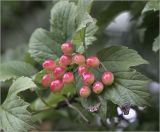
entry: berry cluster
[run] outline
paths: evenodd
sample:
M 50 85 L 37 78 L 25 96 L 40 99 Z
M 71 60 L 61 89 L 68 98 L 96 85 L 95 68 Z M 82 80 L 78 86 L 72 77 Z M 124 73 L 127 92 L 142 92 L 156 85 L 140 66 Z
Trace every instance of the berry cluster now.
M 114 80 L 114 77 L 111 71 L 106 71 L 102 74 L 101 81 L 96 81 L 93 73 L 89 71 L 89 68 L 95 68 L 99 67 L 100 63 L 99 59 L 95 56 L 91 56 L 87 58 L 81 54 L 77 53 L 74 53 L 74 49 L 72 44 L 70 42 L 66 42 L 61 45 L 61 49 L 63 53 L 63 55 L 59 58 L 58 62 L 53 61 L 55 60 L 49 59 L 45 60 L 42 65 L 45 70 L 49 71 L 48 74 L 44 75 L 42 79 L 42 85 L 45 87 L 49 87 L 49 85 L 52 92 L 59 91 L 62 89 L 64 84 L 67 83 L 73 83 L 74 81 L 74 76 L 72 71 L 67 71 L 66 68 L 71 65 L 75 64 L 78 65 L 76 69 L 78 73 L 78 75 L 82 78 L 83 84 L 79 91 L 80 96 L 84 97 L 88 97 L 91 93 L 91 91 L 89 87 L 92 86 L 92 91 L 97 94 L 99 94 L 103 91 L 104 87 L 104 85 L 107 85 L 108 86 L 112 84 Z

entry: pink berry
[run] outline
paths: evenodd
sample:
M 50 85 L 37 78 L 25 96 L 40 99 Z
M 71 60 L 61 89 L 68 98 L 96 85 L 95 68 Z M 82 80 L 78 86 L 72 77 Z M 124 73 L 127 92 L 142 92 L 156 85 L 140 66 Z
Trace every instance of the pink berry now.
M 73 44 L 72 46 L 71 42 L 66 42 L 62 44 L 61 47 L 62 52 L 67 55 L 71 55 L 73 52 Z
M 79 65 L 84 64 L 85 64 L 85 57 L 84 56 L 80 54 L 75 54 L 77 55 L 74 55 L 72 59 L 73 63 L 75 63 Z
M 98 94 L 102 92 L 104 88 L 103 83 L 101 81 L 97 81 L 95 82 L 94 83 L 92 89 L 94 93 Z
M 82 78 L 84 85 L 91 85 L 94 81 L 95 77 L 94 76 L 91 72 L 85 72 L 82 76 Z
M 57 79 L 57 80 L 52 81 L 50 87 L 51 91 L 53 92 L 60 91 L 61 90 L 63 86 L 63 82 L 61 80 Z
M 72 72 L 68 72 L 64 74 L 63 77 L 63 82 L 66 83 L 70 83 L 74 82 L 74 76 Z
M 87 58 L 86 61 L 87 66 L 93 67 L 97 67 L 101 64 L 100 63 L 99 59 L 95 56 L 91 56 Z
M 114 80 L 114 76 L 112 72 L 108 71 L 105 71 L 102 76 L 102 78 L 101 78 L 103 83 L 106 85 L 108 85 L 108 86 L 112 84 Z
M 55 60 L 49 59 L 48 59 L 44 61 L 42 65 L 44 69 L 49 70 L 53 70 L 55 68 L 56 64 L 54 61 Z
M 71 56 L 67 55 L 62 55 L 59 60 L 59 64 L 63 66 L 66 66 L 71 64 L 72 60 Z
M 41 82 L 44 87 L 46 87 L 50 86 L 51 80 L 52 82 L 51 74 L 47 74 L 43 76 Z
M 87 66 L 83 65 L 79 65 L 81 66 L 78 66 L 78 74 L 81 75 L 83 75 L 86 71 L 87 73 Z
M 82 86 L 79 91 L 80 96 L 84 97 L 88 97 L 91 93 L 91 92 L 88 86 Z
M 63 76 L 65 72 L 65 68 L 61 66 L 56 66 L 53 71 L 53 75 L 55 79 L 56 77 L 56 79 L 62 77 Z

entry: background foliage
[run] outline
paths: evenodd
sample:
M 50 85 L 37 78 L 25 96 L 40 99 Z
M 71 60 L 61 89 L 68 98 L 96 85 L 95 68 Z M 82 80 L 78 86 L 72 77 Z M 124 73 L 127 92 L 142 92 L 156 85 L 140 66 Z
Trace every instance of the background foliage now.
M 135 122 L 131 123 L 122 116 L 117 114 L 116 108 L 117 106 L 110 103 L 102 104 L 108 108 L 106 117 L 107 116 L 110 123 L 106 126 L 103 125 L 98 116 L 93 116 L 89 114 L 78 104 L 75 105 L 86 115 L 89 120 L 93 120 L 91 124 L 85 124 L 79 115 L 78 117 L 76 112 L 69 108 L 65 107 L 63 109 L 59 109 L 55 106 L 57 110 L 49 110 L 43 113 L 35 114 L 31 119 L 36 122 L 39 129 L 44 130 L 116 130 L 120 129 L 129 130 L 153 130 L 158 131 L 159 127 L 158 111 L 159 111 L 158 99 L 159 89 L 158 91 L 159 84 L 157 83 L 159 79 L 158 59 L 159 49 L 158 43 L 159 27 L 159 14 L 158 3 L 157 1 L 153 2 L 137 1 L 94 1 L 91 9 L 86 2 L 84 7 L 82 2 L 79 6 L 83 6 L 87 12 L 90 12 L 92 17 L 97 19 L 97 24 L 99 28 L 96 34 L 97 39 L 91 47 L 90 45 L 95 38 L 93 35 L 97 30 L 96 24 L 90 25 L 87 30 L 86 25 L 91 22 L 95 23 L 95 20 L 91 18 L 86 14 L 82 16 L 84 9 L 78 10 L 80 15 L 77 25 L 73 25 L 72 21 L 76 19 L 75 17 L 76 7 L 72 4 L 70 8 L 66 8 L 61 12 L 56 11 L 63 5 L 67 7 L 67 3 L 64 2 L 55 9 L 51 9 L 51 16 L 57 15 L 56 13 L 62 17 L 59 18 L 67 17 L 68 22 L 61 21 L 61 23 L 57 22 L 51 17 L 50 22 L 52 27 L 49 27 L 50 10 L 52 6 L 57 1 L 51 2 L 39 1 L 35 2 L 27 1 L 23 2 L 19 1 L 14 2 L 2 1 L 2 47 L 1 52 L 2 58 L 2 62 L 7 62 L 7 68 L 5 64 L 1 65 L 7 69 L 0 73 L 0 80 L 3 81 L 7 79 L 8 81 L 1 83 L 1 93 L 2 108 L 6 101 L 11 96 L 16 102 L 17 95 L 12 97 L 13 96 L 9 94 L 11 89 L 12 90 L 19 87 L 18 80 L 12 84 L 10 90 L 8 91 L 11 82 L 11 78 L 16 78 L 22 76 L 30 76 L 37 72 L 36 71 L 41 69 L 41 67 L 37 62 L 41 62 L 47 57 L 45 52 L 57 52 L 58 47 L 50 48 L 53 41 L 56 46 L 62 42 L 68 39 L 73 35 L 73 41 L 75 44 L 83 42 L 83 36 L 79 35 L 86 33 L 86 41 L 88 48 L 87 55 L 94 54 L 102 49 L 103 49 L 113 45 L 123 45 L 136 50 L 139 54 L 149 62 L 149 65 L 143 65 L 135 69 L 143 73 L 153 80 L 148 87 L 152 97 L 151 106 L 141 111 L 141 108 L 134 108 L 137 113 L 137 118 Z M 124 58 L 129 55 L 128 53 L 134 52 L 131 50 L 127 51 L 126 47 L 122 47 L 118 50 L 122 50 L 124 54 L 121 58 L 125 60 L 123 63 L 117 61 L 111 56 L 104 56 L 102 52 L 99 53 L 104 64 L 106 57 L 109 61 L 111 57 L 116 62 L 111 64 L 107 62 L 107 67 L 112 68 L 112 70 L 120 70 L 115 76 L 125 78 L 125 74 L 128 74 L 132 71 L 121 72 L 132 66 L 140 64 L 148 63 L 135 55 L 138 59 L 136 60 Z M 38 98 L 36 101 L 36 95 L 28 90 L 25 92 L 20 93 L 20 96 L 28 102 L 35 100 L 30 107 L 30 109 L 38 110 L 44 107 L 43 103 Z M 127 12 L 131 14 L 128 19 L 129 27 L 122 27 L 126 30 L 121 30 L 121 26 L 122 20 L 116 21 L 115 19 L 119 14 Z M 134 79 L 138 78 L 140 84 L 145 83 L 146 78 L 138 73 L 132 72 L 129 79 L 133 80 L 129 87 L 135 86 Z M 54 104 L 64 99 L 59 95 L 54 97 L 48 93 L 44 92 L 46 102 Z M 132 96 L 133 92 L 125 91 L 129 80 L 127 76 L 125 83 L 122 79 L 116 80 L 124 85 L 118 89 L 124 91 L 123 95 L 126 98 Z M 24 90 L 35 87 L 27 77 L 22 77 L 20 81 L 24 81 L 31 84 L 29 87 L 25 87 L 21 90 Z M 40 71 L 37 76 L 32 77 L 37 79 L 37 85 L 39 82 L 39 75 L 43 75 L 45 71 Z M 26 102 L 21 102 L 22 106 L 22 109 L 27 107 Z M 78 51 L 83 52 L 83 47 L 77 46 Z M 37 44 L 43 45 L 42 42 L 46 43 L 47 47 L 37 46 Z M 53 54 L 49 54 L 49 57 L 56 58 L 58 57 Z M 141 96 L 147 97 L 149 95 L 137 93 Z M 64 14 L 67 10 L 71 10 L 70 14 Z M 40 54 L 38 53 L 39 49 L 38 48 L 44 49 Z M 72 31 L 68 32 L 69 29 L 77 32 L 74 35 Z M 108 50 L 113 53 L 115 47 Z M 21 71 L 14 71 L 15 66 Z M 110 24 L 118 25 L 116 29 Z M 133 97 L 132 99 L 132 103 L 137 103 Z M 28 41 L 32 32 L 34 32 L 29 42 Z M 108 98 L 112 99 L 112 92 Z M 6 112 L 2 109 L 0 109 L 1 113 Z M 13 60 L 16 60 L 20 62 L 10 62 Z M 4 114 L 0 114 L 0 117 L 3 118 Z M 28 49 L 28 42 L 30 49 L 28 54 Z M 60 56 L 62 52 L 58 52 L 58 56 Z M 26 119 L 29 115 L 26 111 Z M 139 104 L 148 103 L 143 101 Z M 62 37 L 57 36 L 58 32 Z M 74 93 L 75 91 L 71 89 L 70 91 Z M 89 30 L 89 27 L 95 30 Z M 106 111 L 105 109 L 101 109 L 101 111 Z M 69 88 L 72 86 L 64 86 Z M 19 91 L 15 91 L 16 95 Z M 112 115 L 111 118 L 107 115 Z M 114 100 L 116 102 L 121 100 Z M 20 130 L 23 128 L 16 128 Z M 35 62 L 32 57 L 37 61 Z M 29 53 L 32 53 L 31 57 Z M 122 66 L 116 66 L 118 65 L 124 65 Z M 65 93 L 67 91 L 61 91 Z M 5 108 L 6 110 L 11 108 Z

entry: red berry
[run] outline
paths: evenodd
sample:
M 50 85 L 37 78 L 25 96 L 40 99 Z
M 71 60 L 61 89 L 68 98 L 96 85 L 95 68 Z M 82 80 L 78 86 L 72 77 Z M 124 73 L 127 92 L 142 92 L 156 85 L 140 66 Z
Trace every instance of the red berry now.
M 54 78 L 59 78 L 63 76 L 65 72 L 65 68 L 61 66 L 56 66 L 53 71 L 53 74 Z
M 94 81 L 95 77 L 94 76 L 91 72 L 85 72 L 82 76 L 82 78 L 84 85 L 91 85 Z
M 92 89 L 94 93 L 98 94 L 102 92 L 104 88 L 103 83 L 101 81 L 97 81 L 95 82 L 94 83 Z
M 61 90 L 63 86 L 63 82 L 62 81 L 58 79 L 59 80 L 55 80 L 51 82 L 50 88 L 52 92 L 60 91 Z
M 42 85 L 45 87 L 46 87 L 50 86 L 51 80 L 52 82 L 51 74 L 48 74 L 44 75 L 41 81 Z
M 82 86 L 79 91 L 80 96 L 84 97 L 88 97 L 91 93 L 91 92 L 88 86 Z
M 70 83 L 74 82 L 74 76 L 72 72 L 68 72 L 64 74 L 63 77 L 63 82 L 66 83 Z
M 62 52 L 67 55 L 71 55 L 73 52 L 73 46 L 70 42 L 66 42 L 62 44 L 61 47 Z
M 87 66 L 93 67 L 97 67 L 101 64 L 100 63 L 99 59 L 95 56 L 91 56 L 87 58 L 86 61 Z
M 102 76 L 102 81 L 105 85 L 109 85 L 108 86 L 112 84 L 114 80 L 114 76 L 112 72 L 109 71 L 105 71 Z
M 44 69 L 49 70 L 53 70 L 55 68 L 56 64 L 54 61 L 55 60 L 49 59 L 48 59 L 44 61 L 42 65 Z
M 59 64 L 63 66 L 66 66 L 71 64 L 72 60 L 71 56 L 67 55 L 62 55 L 59 60 Z
M 87 73 L 87 66 L 83 65 L 79 65 L 81 66 L 78 66 L 78 74 L 81 75 L 83 75 L 86 71 Z
M 75 63 L 79 65 L 84 64 L 85 64 L 85 57 L 84 56 L 80 54 L 75 54 L 77 55 L 74 55 L 72 59 L 73 63 Z

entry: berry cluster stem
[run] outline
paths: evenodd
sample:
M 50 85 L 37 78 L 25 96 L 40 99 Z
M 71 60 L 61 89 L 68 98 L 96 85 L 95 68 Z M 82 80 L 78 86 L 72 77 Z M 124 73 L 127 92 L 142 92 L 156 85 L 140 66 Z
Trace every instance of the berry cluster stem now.
M 38 96 L 43 103 L 47 106 L 51 108 L 55 108 L 53 107 L 45 101 L 39 92 L 40 91 L 36 91 L 37 96 Z
M 69 107 L 76 111 L 77 113 L 78 111 L 78 113 L 84 120 L 85 121 L 88 123 L 89 123 L 89 120 L 84 116 L 80 110 L 71 104 L 69 103 L 68 99 L 65 99 L 65 100 L 68 105 L 68 107 Z
M 85 42 L 85 37 L 86 27 L 84 30 L 83 42 L 83 46 L 85 51 L 84 53 L 85 57 L 87 56 L 86 51 L 87 50 Z
M 100 63 L 101 65 L 106 72 L 107 70 L 107 69 L 101 61 Z

